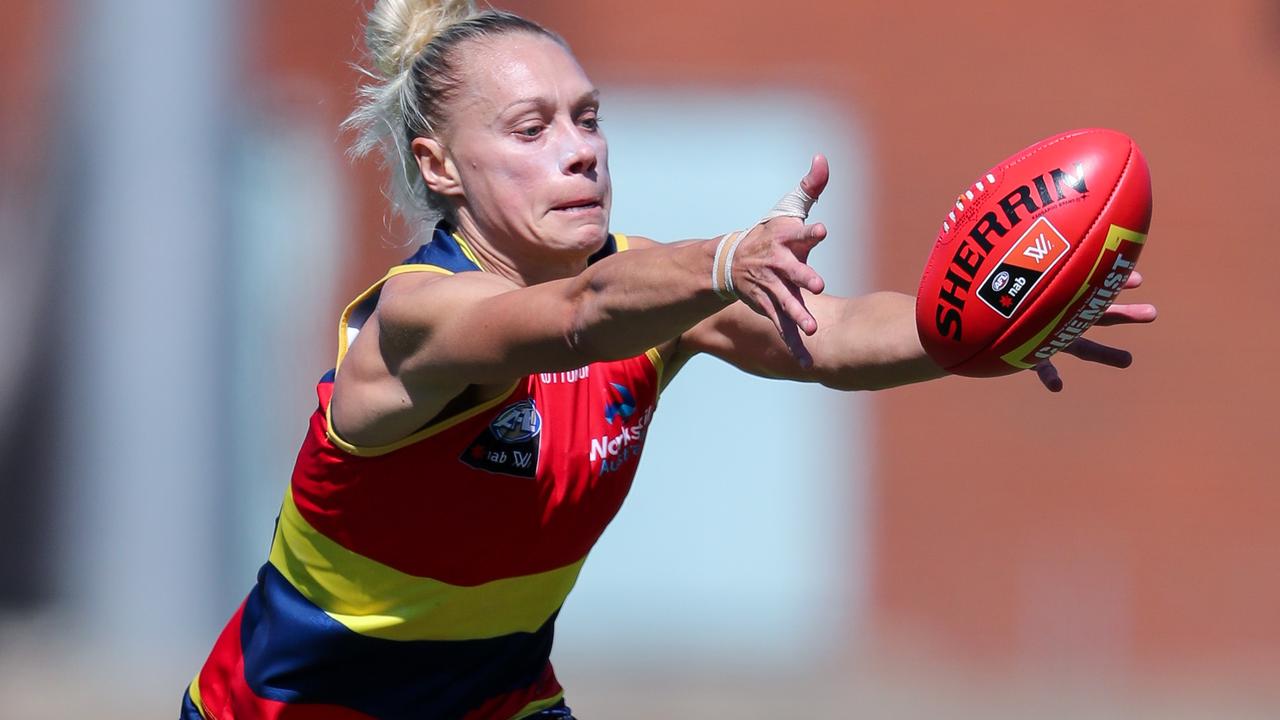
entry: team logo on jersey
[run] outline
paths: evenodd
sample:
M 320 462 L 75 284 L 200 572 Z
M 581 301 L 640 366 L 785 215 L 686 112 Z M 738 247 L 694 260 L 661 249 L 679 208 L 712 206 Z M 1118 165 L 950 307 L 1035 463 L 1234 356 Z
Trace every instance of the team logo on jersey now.
M 542 419 L 532 399 L 524 399 L 503 408 L 490 423 L 459 457 L 461 462 L 476 469 L 531 479 L 535 477 L 538 463 Z
M 490 424 L 490 430 L 497 439 L 507 443 L 520 443 L 537 436 L 540 432 L 542 421 L 534 403 L 530 398 L 506 407 Z
M 605 420 L 612 425 L 619 417 L 625 422 L 635 413 L 636 403 L 631 391 L 625 386 L 615 383 L 608 383 L 612 390 L 611 396 L 605 406 Z

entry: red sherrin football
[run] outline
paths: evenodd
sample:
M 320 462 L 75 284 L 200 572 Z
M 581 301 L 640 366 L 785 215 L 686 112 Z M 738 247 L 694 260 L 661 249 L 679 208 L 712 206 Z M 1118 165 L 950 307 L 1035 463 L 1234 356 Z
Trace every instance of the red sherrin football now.
M 924 347 L 933 360 L 952 373 L 977 377 L 1004 375 L 1031 367 L 1062 349 L 1093 324 L 1113 301 L 1133 269 L 1145 241 L 1151 217 L 1151 186 L 1147 162 L 1128 135 L 1108 129 L 1085 129 L 1060 134 L 1033 145 L 998 164 L 959 196 L 945 219 L 922 276 L 916 304 L 917 329 Z

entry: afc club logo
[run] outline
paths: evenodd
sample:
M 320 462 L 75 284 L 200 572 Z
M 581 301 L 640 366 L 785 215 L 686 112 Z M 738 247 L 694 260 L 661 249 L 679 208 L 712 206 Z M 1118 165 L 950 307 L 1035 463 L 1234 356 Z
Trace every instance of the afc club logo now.
M 502 409 L 459 457 L 460 462 L 479 470 L 531 479 L 536 476 L 539 455 L 542 419 L 533 399 L 529 398 L 511 404 Z
M 490 424 L 490 430 L 498 440 L 508 443 L 518 443 L 526 441 L 538 435 L 542 424 L 541 418 L 532 400 L 525 400 L 504 409 Z

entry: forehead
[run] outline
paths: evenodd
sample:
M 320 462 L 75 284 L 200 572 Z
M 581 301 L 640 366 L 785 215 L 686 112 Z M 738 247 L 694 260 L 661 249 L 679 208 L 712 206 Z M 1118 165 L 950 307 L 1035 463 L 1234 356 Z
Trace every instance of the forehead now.
M 520 32 L 466 42 L 458 47 L 461 87 L 455 103 L 454 112 L 491 114 L 499 112 L 515 101 L 529 99 L 550 102 L 554 104 L 571 103 L 594 90 L 594 86 L 570 52 L 549 37 Z

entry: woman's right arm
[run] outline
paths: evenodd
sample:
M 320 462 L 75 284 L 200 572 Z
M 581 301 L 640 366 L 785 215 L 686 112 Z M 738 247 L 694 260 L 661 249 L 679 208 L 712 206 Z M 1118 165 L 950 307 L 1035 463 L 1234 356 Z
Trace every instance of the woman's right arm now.
M 383 288 L 377 310 L 348 351 L 334 388 L 334 422 L 345 438 L 360 445 L 394 441 L 436 417 L 469 386 L 502 386 L 531 373 L 573 369 L 593 362 L 633 356 L 672 339 L 729 304 L 711 286 L 717 239 L 689 241 L 618 253 L 593 264 L 577 276 L 522 288 L 496 275 L 474 272 L 445 276 L 417 272 L 392 277 Z M 781 330 L 796 327 L 811 335 L 817 325 L 801 301 L 801 289 L 821 293 L 822 278 L 805 263 L 810 249 L 826 235 L 824 227 L 785 217 L 755 226 L 739 244 L 734 265 L 746 286 L 736 288 L 745 297 L 770 299 L 755 306 Z
M 730 303 L 716 295 L 710 280 L 717 239 L 692 241 L 618 253 L 592 265 L 577 276 L 521 288 L 500 277 L 480 272 L 443 277 L 417 274 L 394 277 L 380 297 L 378 312 L 383 352 L 396 358 L 397 371 L 411 381 L 442 377 L 459 386 L 509 381 L 533 372 L 572 369 L 592 362 L 633 356 L 677 336 Z M 753 261 L 752 282 L 772 296 L 792 297 L 792 290 L 799 287 L 821 291 L 821 277 L 794 255 L 797 243 L 810 247 L 824 232 L 821 227 L 792 222 L 763 225 L 742 241 L 738 256 Z M 790 319 L 798 324 L 812 322 L 802 305 L 795 304 Z

